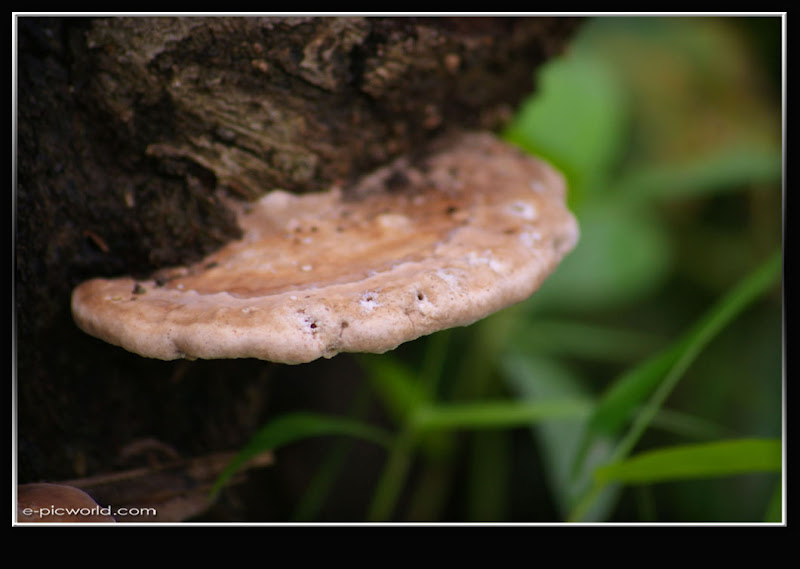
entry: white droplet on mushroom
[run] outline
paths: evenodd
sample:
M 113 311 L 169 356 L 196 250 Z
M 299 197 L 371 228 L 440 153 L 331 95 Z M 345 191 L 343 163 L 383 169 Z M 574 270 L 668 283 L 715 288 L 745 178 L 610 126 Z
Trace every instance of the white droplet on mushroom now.
M 540 233 L 536 231 L 528 231 L 520 233 L 519 238 L 520 242 L 527 248 L 534 248 L 541 242 L 542 238 Z
M 501 274 L 505 273 L 509 268 L 508 264 L 500 260 L 493 258 L 489 259 L 489 265 L 492 270 L 496 273 Z
M 396 230 L 408 228 L 412 223 L 406 215 L 386 213 L 378 216 L 377 219 L 379 226 L 386 229 Z
M 495 257 L 491 251 L 487 250 L 480 254 L 474 251 L 469 253 L 466 257 L 467 263 L 472 266 L 484 265 L 489 267 L 495 273 L 501 274 L 508 269 L 508 264 Z
M 538 193 L 545 192 L 547 188 L 545 184 L 538 180 L 534 180 L 530 182 L 530 187 L 533 191 Z
M 537 216 L 537 211 L 536 206 L 532 203 L 519 201 L 508 206 L 507 210 L 510 214 L 529 221 L 535 220 Z
M 461 287 L 461 283 L 459 277 L 451 271 L 447 269 L 441 269 L 436 272 L 436 276 L 446 283 L 449 287 L 453 289 L 457 289 Z
M 381 305 L 378 301 L 378 293 L 369 291 L 362 294 L 359 300 L 359 304 L 364 311 L 370 312 Z

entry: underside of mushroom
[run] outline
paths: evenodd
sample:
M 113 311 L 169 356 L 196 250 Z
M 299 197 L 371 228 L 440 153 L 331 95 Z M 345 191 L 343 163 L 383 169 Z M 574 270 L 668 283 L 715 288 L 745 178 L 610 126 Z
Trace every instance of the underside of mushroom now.
M 464 326 L 529 297 L 578 241 L 578 225 L 566 207 L 564 179 L 553 168 L 486 133 L 464 133 L 446 138 L 421 152 L 398 160 L 362 178 L 355 186 L 297 195 L 274 189 L 255 202 L 231 204 L 244 235 L 194 265 L 165 269 L 142 281 L 129 277 L 87 281 L 75 289 L 71 302 L 75 322 L 87 333 L 144 356 L 166 360 L 182 358 L 255 358 L 294 365 L 345 352 L 383 353 L 407 341 L 453 326 Z

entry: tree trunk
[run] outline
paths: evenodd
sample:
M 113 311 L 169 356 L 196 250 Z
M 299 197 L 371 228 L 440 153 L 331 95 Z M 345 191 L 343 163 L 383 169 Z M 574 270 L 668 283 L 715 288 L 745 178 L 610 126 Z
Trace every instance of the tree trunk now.
M 88 277 L 147 273 L 163 266 L 194 261 L 239 234 L 233 217 L 219 199 L 222 194 L 248 201 L 276 188 L 302 193 L 343 185 L 394 157 L 414 150 L 451 129 L 498 129 L 521 99 L 533 90 L 534 69 L 563 48 L 577 21 L 565 18 L 367 18 L 363 17 L 77 18 L 20 17 L 18 23 L 17 163 L 15 269 L 19 482 L 56 481 L 120 470 L 122 450 L 141 439 L 155 439 L 187 458 L 238 448 L 267 415 L 298 406 L 344 412 L 359 375 L 346 357 L 291 369 L 252 361 L 211 362 L 163 362 L 146 360 L 83 335 L 71 322 L 68 296 L 75 285 Z M 286 473 L 272 484 L 293 489 L 299 483 Z M 254 517 L 281 516 L 277 506 Z

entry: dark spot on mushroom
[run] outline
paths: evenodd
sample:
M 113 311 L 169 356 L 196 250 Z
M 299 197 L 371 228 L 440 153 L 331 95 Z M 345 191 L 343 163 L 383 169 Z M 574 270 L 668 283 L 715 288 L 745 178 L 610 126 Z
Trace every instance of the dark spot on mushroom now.
M 218 263 L 216 262 L 210 262 L 212 263 L 208 263 L 205 267 L 206 270 L 209 270 L 214 268 L 218 266 Z
M 451 216 L 455 214 L 458 210 L 459 209 L 455 206 L 451 205 L 446 208 L 446 214 Z
M 425 294 L 422 292 L 417 292 L 417 296 L 416 294 L 418 300 L 421 301 L 425 300 Z
M 146 293 L 146 289 L 143 287 L 138 283 L 136 283 L 132 291 L 132 293 L 137 295 Z
M 403 189 L 409 185 L 410 181 L 407 175 L 401 170 L 394 170 L 388 177 L 385 182 L 386 189 L 392 192 L 397 192 Z

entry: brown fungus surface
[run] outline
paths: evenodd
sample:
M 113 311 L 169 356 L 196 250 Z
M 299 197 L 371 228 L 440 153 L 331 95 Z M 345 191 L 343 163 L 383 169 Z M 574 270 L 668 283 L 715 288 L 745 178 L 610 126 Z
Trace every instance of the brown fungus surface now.
M 366 177 L 351 188 L 299 195 L 273 190 L 257 202 L 236 206 L 243 237 L 190 266 L 165 269 L 146 281 L 126 278 L 90 280 L 75 289 L 71 303 L 76 324 L 88 333 L 140 355 L 167 360 L 182 358 L 256 358 L 295 365 L 344 352 L 384 353 L 402 343 L 442 329 L 469 324 L 531 295 L 577 241 L 578 225 L 565 206 L 564 178 L 545 163 L 527 155 L 487 134 L 461 134 L 435 146 L 420 159 L 400 159 Z

